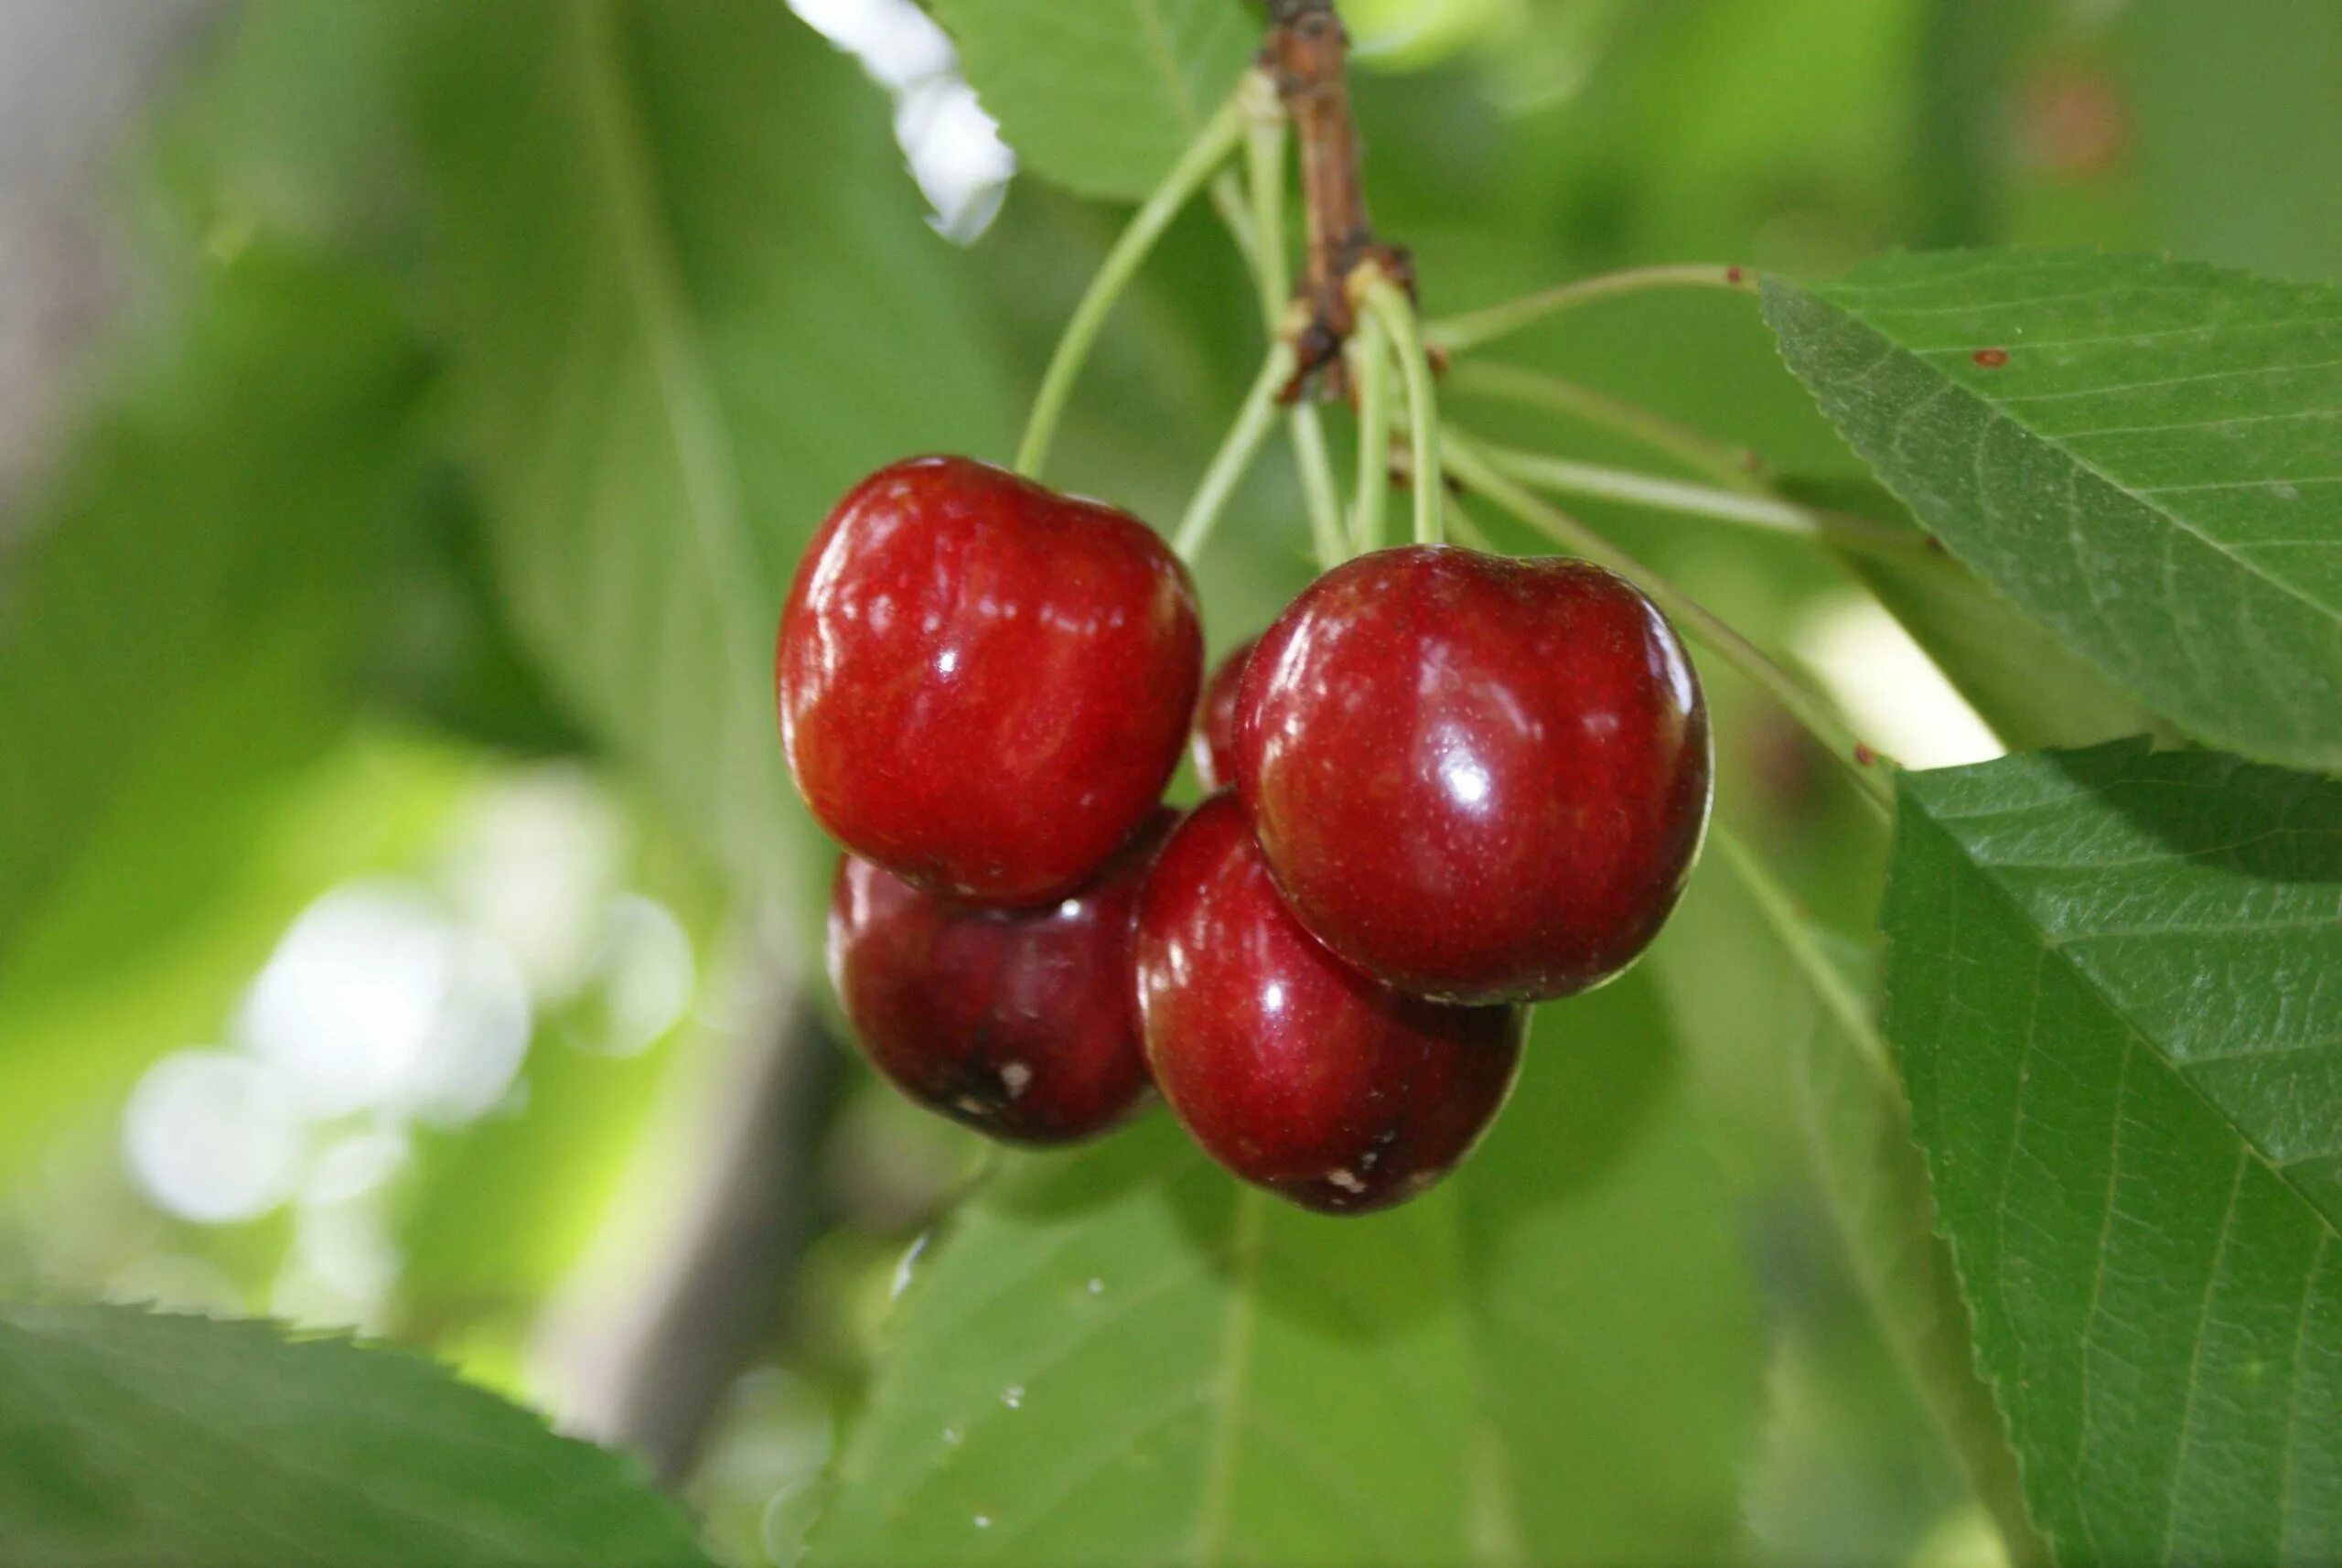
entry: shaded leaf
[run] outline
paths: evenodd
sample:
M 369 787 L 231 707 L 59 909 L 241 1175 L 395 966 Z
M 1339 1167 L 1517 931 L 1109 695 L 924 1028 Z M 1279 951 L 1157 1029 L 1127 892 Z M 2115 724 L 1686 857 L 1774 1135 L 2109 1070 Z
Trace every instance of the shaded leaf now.
M 1728 1094 L 1730 1079 L 1754 1054 L 1757 1071 L 1778 1083 L 1809 1183 L 1877 1338 L 1885 1346 L 1933 1436 L 1996 1520 L 2014 1561 L 2036 1561 L 2039 1552 L 2020 1498 L 2015 1463 L 1999 1414 L 1977 1375 L 1950 1252 L 1934 1233 L 1935 1211 L 1901 1088 L 1874 1019 L 1868 983 L 1821 933 L 1736 840 L 1718 829 L 1707 862 L 1656 958 L 1689 1042 L 1707 1058 L 1703 1073 Z M 1758 961 L 1732 970 L 1729 988 L 1718 994 L 1713 960 L 1733 941 L 1753 943 Z
M 1665 1028 L 1647 983 L 1634 980 L 1547 1015 L 1514 1101 L 1469 1166 L 1425 1199 L 1375 1219 L 1335 1221 L 1285 1208 L 1213 1167 L 1166 1116 L 1075 1158 L 1021 1158 L 961 1216 L 910 1288 L 897 1340 L 834 1478 L 836 1490 L 809 1560 L 819 1564 L 1241 1563 L 1422 1568 L 1481 1562 L 1552 1564 L 1692 1561 L 1719 1553 L 1735 1535 L 1735 1469 L 1753 1421 L 1756 1355 L 1747 1295 L 1711 1167 L 1694 1136 Z
M 552 1434 L 539 1419 L 403 1352 L 360 1348 L 345 1341 L 288 1340 L 273 1325 L 151 1316 L 129 1308 L 16 1305 L 0 1308 L 0 1552 L 11 1563 L 147 1568 L 305 1562 L 347 1564 L 705 1564 L 686 1520 L 616 1455 Z
M 1981 1363 L 2011 1424 L 2035 1515 L 2061 1563 L 2330 1561 L 2342 1548 L 2342 1251 L 2334 1246 L 2342 1187 L 2342 786 L 2203 754 L 2159 754 L 2123 744 L 1905 778 L 1887 907 L 1889 1030 L 1903 1063 L 1941 1216 L 1973 1314 Z
M 1859 454 L 1962 560 L 2101 671 L 2195 736 L 2260 758 L 2323 768 L 2342 768 L 2342 532 L 2332 521 L 2342 487 L 2342 293 L 2165 261 L 2072 252 L 1977 252 L 1884 258 L 1826 287 L 1767 279 L 1764 306 L 1789 360 Z
M 2019 751 L 2089 745 L 2150 732 L 2158 724 L 2152 714 L 1959 563 L 1942 555 L 1902 561 L 1875 553 L 1840 552 L 1840 559 L 1909 633 L 2009 749 Z M 1782 488 L 1796 499 L 1916 530 L 1907 512 L 1892 496 L 1867 482 L 1788 482 Z
M 936 11 L 961 48 L 962 70 L 1019 156 L 1033 170 L 1088 196 L 1137 199 L 1154 187 L 1234 87 L 1258 40 L 1262 16 L 1243 0 L 1105 0 L 1072 6 L 1055 0 L 939 0 Z

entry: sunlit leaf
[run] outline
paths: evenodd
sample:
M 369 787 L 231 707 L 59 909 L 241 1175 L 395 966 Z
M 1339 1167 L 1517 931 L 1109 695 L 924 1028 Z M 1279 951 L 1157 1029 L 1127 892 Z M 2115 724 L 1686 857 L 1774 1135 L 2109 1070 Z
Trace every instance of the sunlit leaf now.
M 883 461 L 926 449 L 997 450 L 992 360 L 949 246 L 923 227 L 874 90 L 783 6 L 762 0 L 714 0 L 685 6 L 588 0 L 575 5 L 436 8 L 417 72 L 414 103 L 458 374 L 464 440 L 486 491 L 497 566 L 522 638 L 599 741 L 645 776 L 748 886 L 769 885 L 790 865 L 789 825 L 798 821 L 769 713 L 771 632 L 799 547 L 848 484 Z
M 936 12 L 960 45 L 962 69 L 1020 157 L 1037 171 L 1083 194 L 1136 199 L 1153 188 L 1232 89 L 1258 39 L 1262 14 L 1241 0 L 1106 0 L 1070 6 L 1058 0 L 940 0 Z

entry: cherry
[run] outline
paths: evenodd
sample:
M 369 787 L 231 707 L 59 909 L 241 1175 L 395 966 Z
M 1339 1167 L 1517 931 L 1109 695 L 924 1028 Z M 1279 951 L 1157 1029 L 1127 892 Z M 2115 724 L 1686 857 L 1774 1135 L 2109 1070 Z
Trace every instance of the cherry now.
M 775 664 L 784 744 L 796 784 L 819 822 L 850 851 L 927 889 L 972 902 L 1007 907 L 1054 901 L 1083 883 L 1138 829 L 1176 768 L 1202 678 L 1202 642 L 1189 575 L 1157 536 L 1136 519 L 1101 504 L 1066 497 L 969 458 L 929 457 L 884 467 L 853 490 L 824 522 L 803 556 L 781 620 Z
M 1458 549 L 1412 545 L 1359 557 L 1316 581 L 1265 632 L 1249 663 L 1238 703 L 1237 774 L 1242 797 L 1276 880 L 1308 929 L 1368 973 L 1413 993 L 1462 1003 L 1551 998 L 1583 991 L 1617 974 L 1649 945 L 1674 905 L 1703 838 L 1711 795 L 1710 732 L 1693 667 L 1666 618 L 1623 578 L 1580 561 L 1503 559 Z
M 1130 952 L 1133 909 L 1151 856 L 1176 818 L 1160 809 L 1095 881 L 1058 904 L 1022 913 L 982 908 L 945 900 L 850 854 L 840 860 L 829 918 L 828 961 L 833 987 L 864 1049 L 878 1070 L 915 1102 L 1004 1141 L 1044 1145 L 1084 1139 L 1122 1121 L 1143 1099 L 1150 1084 L 1137 1034 Z
M 1281 898 L 1235 796 L 1226 791 L 1204 802 L 1162 847 L 1140 899 L 1134 947 L 1142 1037 L 1157 1085 L 1177 1117 L 1209 1155 L 1231 1171 L 1309 1209 L 1350 1214 L 1388 1207 L 1420 1194 L 1460 1162 L 1499 1110 L 1518 1069 L 1527 1012 L 1513 1006 L 1458 1007 L 1402 995 L 1345 965 L 1305 931 Z
M 1208 682 L 1197 719 L 1189 754 L 1206 790 L 1215 790 L 1234 783 L 1234 737 L 1238 694 L 1247 660 L 1255 642 L 1248 640 L 1228 653 Z

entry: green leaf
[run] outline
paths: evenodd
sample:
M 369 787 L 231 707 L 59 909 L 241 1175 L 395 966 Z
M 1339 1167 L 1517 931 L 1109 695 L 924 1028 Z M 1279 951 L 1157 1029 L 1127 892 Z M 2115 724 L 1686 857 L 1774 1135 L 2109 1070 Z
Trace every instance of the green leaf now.
M 434 7 L 417 59 L 413 107 L 456 357 L 464 438 L 485 489 L 498 570 L 521 636 L 596 738 L 643 775 L 748 886 L 770 886 L 790 865 L 793 811 L 770 715 L 769 654 L 777 612 L 800 546 L 837 497 L 865 471 L 911 451 L 994 449 L 1003 432 L 990 351 L 954 252 L 922 225 L 874 91 L 810 31 L 769 0 L 716 0 L 688 5 L 586 4 Z
M 1138 200 L 1154 187 L 1234 87 L 1258 40 L 1262 16 L 1241 0 L 1108 0 L 1071 6 L 1058 0 L 937 0 L 936 11 L 959 45 L 964 72 L 1021 158 L 1033 170 L 1085 195 Z
M 287 1339 L 272 1325 L 152 1316 L 127 1308 L 15 1305 L 0 1308 L 0 1510 L 7 1560 L 60 1568 L 225 1568 L 260 1562 L 435 1565 L 705 1565 L 687 1520 L 616 1455 L 552 1434 L 539 1419 L 404 1353 L 320 1339 Z
M 960 1217 L 900 1305 L 905 1319 L 842 1465 L 810 1562 L 827 1565 L 1205 1563 L 1553 1564 L 1706 1560 L 1735 1538 L 1735 1471 L 1753 1423 L 1756 1356 L 1749 1297 L 1714 1170 L 1691 1126 L 1675 1053 L 1648 983 L 1632 978 L 1595 997 L 1547 1012 L 1513 1102 L 1471 1165 L 1423 1201 L 1375 1219 L 1335 1221 L 1285 1208 L 1219 1172 L 1163 1116 L 1075 1158 L 1021 1158 Z
M 2342 1552 L 2342 1250 L 2334 1245 L 2342 1198 L 2342 786 L 2201 753 L 2156 754 L 2129 743 L 1904 778 L 1888 903 L 1888 1028 L 1908 1080 L 1915 1123 L 1973 1316 L 1980 1357 L 2018 1445 L 2031 1509 L 2061 1563 L 2329 1561 Z
M 1764 306 L 1789 362 L 1859 454 L 1956 554 L 2101 671 L 2195 736 L 2255 757 L 2316 768 L 2342 768 L 2342 532 L 2331 521 L 2342 487 L 2342 293 L 2159 260 L 2067 252 L 1982 252 L 1885 258 L 1822 288 L 1767 278 Z
M 54 493 L 0 570 L 0 735 L 17 738 L 0 747 L 0 948 L 108 832 L 135 832 L 138 798 L 176 827 L 189 805 L 221 801 L 315 754 L 331 732 L 365 618 L 359 609 L 401 486 L 413 473 L 406 417 L 421 384 L 419 359 L 403 317 L 381 282 L 261 247 L 214 271 L 170 317 L 170 335 L 137 345 L 108 405 L 77 443 Z M 190 731 L 180 720 L 199 709 L 205 723 Z
M 1720 828 L 1656 962 L 1714 1097 L 1748 1098 L 1735 1078 L 1753 1070 L 1778 1087 L 1810 1187 L 1860 1301 L 1934 1438 L 1994 1518 L 2014 1562 L 2036 1561 L 2039 1550 L 2024 1510 L 2014 1456 L 1990 1395 L 1973 1371 L 1971 1348 L 1949 1251 L 1934 1234 L 1935 1211 L 1901 1088 L 1874 1019 L 1868 988 L 1748 852 Z M 1715 960 L 1732 944 L 1752 950 L 1719 983 Z

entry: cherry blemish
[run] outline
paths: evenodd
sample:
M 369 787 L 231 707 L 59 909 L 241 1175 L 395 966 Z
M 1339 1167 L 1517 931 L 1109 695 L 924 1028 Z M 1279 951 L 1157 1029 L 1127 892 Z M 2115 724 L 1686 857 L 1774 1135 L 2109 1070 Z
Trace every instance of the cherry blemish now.
M 1857 743 L 1853 750 L 1853 757 L 1858 765 L 1866 768 L 1874 766 L 1877 760 L 1878 754 L 1869 745 Z
M 1999 348 L 1984 348 L 1975 351 L 1972 358 L 1975 364 L 1983 369 L 1999 369 L 2007 365 L 2011 357 L 2007 349 Z

